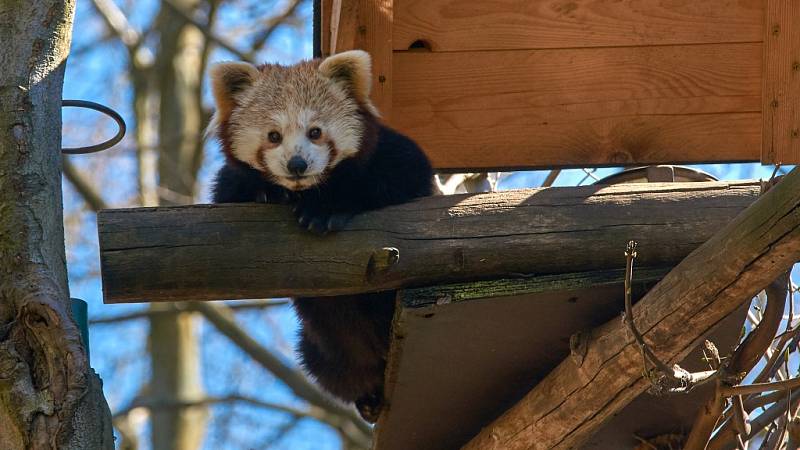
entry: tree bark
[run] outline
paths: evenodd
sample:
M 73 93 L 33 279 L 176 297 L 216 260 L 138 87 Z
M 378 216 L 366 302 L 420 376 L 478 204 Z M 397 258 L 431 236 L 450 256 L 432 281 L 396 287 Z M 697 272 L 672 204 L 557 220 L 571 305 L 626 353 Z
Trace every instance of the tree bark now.
M 186 207 L 103 211 L 98 217 L 105 302 L 196 300 L 332 295 L 481 279 L 624 268 L 623 251 L 629 238 L 640 241 L 640 266 L 673 267 L 754 201 L 760 189 L 755 183 L 714 183 L 622 185 L 602 187 L 555 188 L 484 194 L 433 197 L 360 215 L 344 231 L 322 238 L 298 227 L 287 207 L 271 205 L 203 205 Z
M 705 335 L 721 320 L 791 267 L 800 257 L 800 170 L 795 169 L 732 222 L 686 258 L 636 304 L 634 311 L 636 326 L 662 361 L 674 363 L 684 358 L 700 338 Z M 640 350 L 624 324 L 616 318 L 593 331 L 583 363 L 579 366 L 571 357 L 565 360 L 517 404 L 485 429 L 463 449 L 481 449 L 576 448 L 609 418 L 646 389 L 649 383 L 642 377 L 642 360 Z M 640 256 L 651 250 L 640 249 Z
M 71 316 L 66 273 L 61 191 L 61 96 L 65 63 L 69 49 L 75 2 L 44 0 L 1 0 L 0 5 L 0 42 L 7 44 L 0 47 L 0 138 L 0 431 L 0 449 L 113 449 L 113 439 L 110 416 L 98 376 L 91 371 L 78 329 Z

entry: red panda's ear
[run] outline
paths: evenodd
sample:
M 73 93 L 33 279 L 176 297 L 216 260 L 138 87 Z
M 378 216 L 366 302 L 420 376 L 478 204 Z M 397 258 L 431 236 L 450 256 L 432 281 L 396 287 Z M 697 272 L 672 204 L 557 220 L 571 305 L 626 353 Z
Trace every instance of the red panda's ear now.
M 248 63 L 242 62 L 226 62 L 214 65 L 210 71 L 212 90 L 217 109 L 217 113 L 220 118 L 227 118 L 230 114 L 236 104 L 235 100 L 238 94 L 250 87 L 254 82 L 260 71 L 254 66 Z
M 371 60 L 370 56 L 367 52 L 359 50 L 351 50 L 331 56 L 323 60 L 319 67 L 320 73 L 336 82 L 341 83 L 355 96 L 357 100 L 367 105 L 371 105 L 369 98 L 372 83 L 371 64 Z

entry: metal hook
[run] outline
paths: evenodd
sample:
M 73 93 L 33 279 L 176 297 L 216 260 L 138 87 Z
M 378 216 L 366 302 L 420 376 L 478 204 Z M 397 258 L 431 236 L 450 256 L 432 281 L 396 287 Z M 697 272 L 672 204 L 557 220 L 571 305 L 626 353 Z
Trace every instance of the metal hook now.
M 117 124 L 119 128 L 117 134 L 110 139 L 102 143 L 90 146 L 69 148 L 62 148 L 61 152 L 64 154 L 76 155 L 74 154 L 87 154 L 102 151 L 110 148 L 122 140 L 126 132 L 126 125 L 124 120 L 117 112 L 110 108 L 94 102 L 82 100 L 62 100 L 62 107 L 76 107 L 94 110 L 102 113 L 112 118 Z

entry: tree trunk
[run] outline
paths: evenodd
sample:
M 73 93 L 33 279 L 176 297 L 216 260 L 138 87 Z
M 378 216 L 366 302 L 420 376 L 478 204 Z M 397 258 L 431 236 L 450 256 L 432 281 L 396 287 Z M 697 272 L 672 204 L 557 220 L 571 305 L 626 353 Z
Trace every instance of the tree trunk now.
M 195 192 L 197 175 L 202 159 L 196 155 L 203 152 L 200 143 L 203 118 L 199 92 L 204 65 L 205 38 L 201 32 L 187 23 L 170 6 L 164 4 L 156 20 L 160 43 L 154 67 L 154 82 L 151 86 L 158 89 L 158 200 L 160 205 L 192 204 Z M 150 322 L 150 346 L 152 373 L 151 394 L 156 399 L 173 404 L 190 403 L 203 397 L 204 393 L 200 371 L 200 351 L 196 334 L 197 320 L 195 313 L 177 311 L 172 305 L 153 305 L 154 309 L 166 310 L 174 313 L 153 316 Z M 165 408 L 152 410 L 152 446 L 154 450 L 194 450 L 202 447 L 208 413 L 205 405 L 181 408 Z M 197 0 L 173 0 L 174 5 L 187 11 L 195 11 L 201 2 Z
M 66 274 L 60 174 L 61 118 L 60 106 L 64 69 L 70 43 L 75 2 L 46 0 L 0 0 L 0 56 L 0 155 L 0 431 L 0 449 L 113 449 L 113 438 L 109 411 L 102 393 L 100 380 L 90 369 L 79 331 L 71 316 Z

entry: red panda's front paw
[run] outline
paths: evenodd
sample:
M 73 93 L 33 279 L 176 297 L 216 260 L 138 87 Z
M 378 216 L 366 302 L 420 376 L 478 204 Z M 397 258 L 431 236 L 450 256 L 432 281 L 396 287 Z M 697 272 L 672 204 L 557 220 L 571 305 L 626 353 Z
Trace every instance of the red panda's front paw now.
M 353 215 L 348 213 L 332 213 L 325 211 L 298 205 L 294 211 L 301 227 L 305 228 L 312 232 L 320 234 L 326 234 L 330 232 L 341 231 L 349 221 Z

